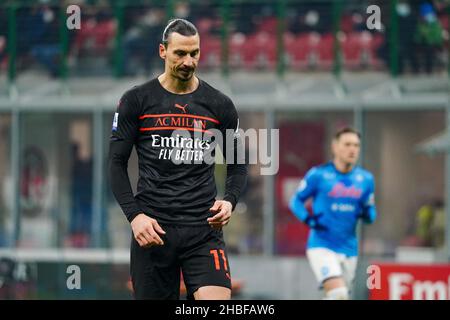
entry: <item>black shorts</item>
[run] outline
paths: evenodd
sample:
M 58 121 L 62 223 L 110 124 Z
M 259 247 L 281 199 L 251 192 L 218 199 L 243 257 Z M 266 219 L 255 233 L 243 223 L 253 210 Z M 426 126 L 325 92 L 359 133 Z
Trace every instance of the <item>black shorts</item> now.
M 166 234 L 161 237 L 164 242 L 164 246 L 153 246 L 149 248 L 141 248 L 133 236 L 131 247 L 131 275 L 135 299 L 180 299 L 180 271 L 182 272 L 188 299 L 192 299 L 195 291 L 199 288 L 205 286 L 219 286 L 231 288 L 230 268 L 228 262 L 222 230 L 216 230 L 207 225 L 197 226 L 161 225 Z

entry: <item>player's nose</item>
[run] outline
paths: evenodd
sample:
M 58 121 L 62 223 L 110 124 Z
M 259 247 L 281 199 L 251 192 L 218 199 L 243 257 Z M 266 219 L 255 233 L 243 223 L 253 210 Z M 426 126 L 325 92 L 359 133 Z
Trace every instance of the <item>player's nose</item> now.
M 194 57 L 191 57 L 189 54 L 184 61 L 184 64 L 186 67 L 193 68 L 195 67 L 195 61 L 196 61 Z
M 190 56 L 189 55 L 184 59 L 183 64 L 186 67 L 192 68 L 194 65 L 194 59 Z

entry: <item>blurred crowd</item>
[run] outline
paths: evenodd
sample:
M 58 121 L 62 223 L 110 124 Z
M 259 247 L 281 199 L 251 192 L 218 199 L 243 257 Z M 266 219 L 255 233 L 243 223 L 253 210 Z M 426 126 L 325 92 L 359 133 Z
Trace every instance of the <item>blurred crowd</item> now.
M 90 71 L 95 73 L 95 67 L 111 66 L 119 48 L 121 59 L 120 66 L 126 76 L 146 73 L 153 68 L 161 65 L 158 60 L 157 50 L 161 34 L 168 18 L 168 11 L 165 5 L 129 5 L 125 7 L 119 47 L 114 47 L 118 26 L 110 1 L 104 0 L 93 1 L 79 0 L 73 2 L 81 7 L 81 29 L 69 32 L 69 66 L 76 69 L 91 58 Z M 395 9 L 398 18 L 397 39 L 399 73 L 410 72 L 431 72 L 444 66 L 447 62 L 449 13 L 450 0 L 400 0 Z M 334 63 L 333 8 L 332 1 L 308 2 L 289 3 L 284 16 L 284 62 L 289 69 L 330 69 Z M 228 57 L 230 66 L 245 69 L 274 68 L 278 62 L 277 36 L 278 24 L 276 3 L 245 1 L 232 4 L 227 22 L 230 30 Z M 341 49 L 341 62 L 346 69 L 358 68 L 381 69 L 392 64 L 392 48 L 391 33 L 395 31 L 390 15 L 391 10 L 387 2 L 380 1 L 382 24 L 382 30 L 369 30 L 366 26 L 368 2 L 359 0 L 346 2 L 342 9 L 338 38 Z M 47 70 L 51 76 L 58 76 L 61 53 L 60 39 L 61 35 L 61 9 L 49 4 L 49 0 L 41 0 L 33 5 L 19 8 L 17 12 L 17 46 L 19 69 L 25 69 L 36 61 Z M 179 1 L 174 2 L 172 16 L 189 19 L 196 24 L 202 37 L 202 67 L 210 69 L 221 65 L 221 29 L 223 22 L 218 2 L 202 0 L 193 2 Z M 0 68 L 5 69 L 7 64 L 7 45 L 8 21 L 6 8 L 0 8 Z M 97 59 L 102 59 L 106 64 L 99 64 Z
M 446 61 L 448 64 L 449 18 L 449 13 L 450 1 L 435 1 L 431 2 L 423 1 L 400 1 L 397 6 L 396 10 L 398 17 L 398 53 L 399 59 L 398 63 L 399 73 L 403 73 L 407 71 L 414 73 L 422 72 L 431 73 Z M 386 61 L 389 59 L 389 44 L 387 40 L 389 36 L 390 29 L 386 25 L 386 38 L 384 44 L 380 47 L 379 52 L 380 57 Z
M 392 25 L 391 8 L 386 1 L 370 1 L 355 0 L 344 3 L 339 24 L 338 40 L 341 47 L 341 61 L 345 69 L 366 70 L 384 70 L 393 63 L 397 64 L 399 73 L 438 72 L 448 66 L 449 20 L 450 0 L 399 0 L 394 12 L 398 17 L 398 26 Z M 112 64 L 119 59 L 123 74 L 128 76 L 147 75 L 153 70 L 162 66 L 158 53 L 160 38 L 169 16 L 166 5 L 129 5 L 124 8 L 122 28 L 118 31 L 117 14 L 112 6 L 112 0 L 77 0 L 70 3 L 81 6 L 81 29 L 68 32 L 68 61 L 71 72 L 83 75 L 83 69 L 90 75 L 102 75 L 113 70 Z M 311 1 L 289 2 L 284 16 L 284 62 L 289 69 L 316 70 L 331 70 L 335 60 L 333 25 L 333 1 Z M 256 70 L 276 68 L 278 61 L 278 45 L 277 32 L 279 25 L 276 1 L 267 1 L 263 4 L 255 1 L 234 1 L 228 13 L 229 43 L 228 57 L 231 68 Z M 61 17 L 67 17 L 65 10 L 52 5 L 46 0 L 39 0 L 33 5 L 19 8 L 16 15 L 18 66 L 19 71 L 38 66 L 53 77 L 59 76 L 62 48 L 60 42 L 62 32 Z M 197 26 L 201 35 L 202 59 L 200 67 L 208 69 L 220 66 L 222 59 L 222 32 L 224 11 L 214 1 L 199 0 L 195 1 L 175 1 L 170 17 L 186 18 Z M 91 203 L 92 159 L 84 160 L 79 157 L 78 152 L 74 147 L 74 162 L 72 170 L 72 201 L 70 231 L 71 237 L 68 241 L 73 246 L 88 246 L 92 227 L 85 222 L 91 220 L 92 214 Z M 251 253 L 262 251 L 261 233 L 263 216 L 261 206 L 263 199 L 263 181 L 257 173 L 250 171 L 248 192 L 244 194 L 235 219 L 241 222 L 248 218 L 252 223 L 236 223 L 236 234 L 243 233 L 238 227 L 251 224 L 251 230 L 247 230 L 244 243 L 230 239 L 230 251 L 234 253 L 244 252 Z M 412 237 L 407 242 L 419 245 L 438 246 L 442 244 L 443 224 L 442 204 L 434 202 L 420 208 L 411 231 Z M 8 11 L 0 5 L 0 70 L 6 70 L 8 61 Z M 378 4 L 381 8 L 381 30 L 369 30 L 366 25 L 368 4 Z M 297 237 L 299 232 L 298 226 L 288 222 L 285 229 L 281 223 L 280 233 Z M 288 242 L 279 241 L 279 247 L 288 248 L 291 241 L 288 237 Z M 397 62 L 392 58 L 393 46 L 398 50 Z M 396 43 L 391 42 L 393 32 L 397 32 Z M 278 212 L 278 222 L 283 218 Z M 115 42 L 119 35 L 121 42 Z
M 445 245 L 446 215 L 444 203 L 441 199 L 436 198 L 422 204 L 415 213 L 414 219 L 411 219 L 407 236 L 404 239 L 401 244 L 405 246 L 434 247 L 432 248 L 443 248 Z

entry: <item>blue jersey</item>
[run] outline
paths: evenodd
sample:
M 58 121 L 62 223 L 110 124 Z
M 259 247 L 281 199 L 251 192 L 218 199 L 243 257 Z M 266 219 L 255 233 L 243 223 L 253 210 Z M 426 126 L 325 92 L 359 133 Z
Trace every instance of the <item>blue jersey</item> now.
M 305 203 L 309 198 L 313 198 L 313 215 L 317 215 L 318 221 L 323 228 L 313 228 L 309 235 L 307 248 L 324 247 L 350 257 L 358 255 L 358 245 L 356 233 L 356 228 L 359 218 L 368 223 L 372 223 L 376 217 L 376 210 L 374 200 L 374 179 L 372 174 L 356 165 L 349 173 L 343 173 L 337 170 L 332 161 L 323 165 L 315 167 L 308 171 L 291 200 L 289 205 L 291 210 L 301 221 L 306 222 L 310 215 L 305 207 Z

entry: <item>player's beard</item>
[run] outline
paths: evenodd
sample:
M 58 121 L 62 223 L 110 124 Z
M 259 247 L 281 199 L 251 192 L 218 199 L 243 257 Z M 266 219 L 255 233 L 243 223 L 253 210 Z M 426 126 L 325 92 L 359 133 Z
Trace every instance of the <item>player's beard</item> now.
M 185 82 L 190 80 L 194 74 L 195 70 L 195 68 L 177 68 L 175 72 L 177 78 L 181 81 Z

